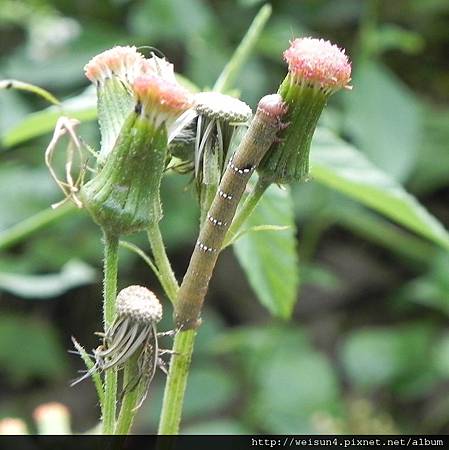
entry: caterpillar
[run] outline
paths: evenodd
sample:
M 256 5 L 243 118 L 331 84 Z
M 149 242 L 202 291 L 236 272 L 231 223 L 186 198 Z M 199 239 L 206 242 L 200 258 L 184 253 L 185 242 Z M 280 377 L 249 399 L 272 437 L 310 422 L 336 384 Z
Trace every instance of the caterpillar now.
M 212 274 L 225 237 L 236 211 L 249 179 L 263 157 L 277 138 L 277 133 L 282 127 L 282 118 L 286 112 L 286 107 L 279 94 L 271 94 L 263 97 L 259 102 L 255 116 L 241 143 L 235 153 L 230 159 L 206 219 L 203 224 L 187 270 L 179 290 L 175 310 L 175 319 L 177 328 L 184 330 L 197 328 L 200 324 L 200 313 Z

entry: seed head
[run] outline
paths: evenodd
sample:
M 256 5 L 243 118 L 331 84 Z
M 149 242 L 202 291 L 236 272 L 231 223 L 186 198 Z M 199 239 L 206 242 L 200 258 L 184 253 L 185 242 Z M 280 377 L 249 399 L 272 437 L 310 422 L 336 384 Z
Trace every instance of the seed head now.
M 84 69 L 87 78 L 93 83 L 100 83 L 109 78 L 115 76 L 128 83 L 132 83 L 136 77 L 140 75 L 144 72 L 146 65 L 143 55 L 137 51 L 136 47 L 132 46 L 116 46 L 97 55 L 91 59 Z
M 153 324 L 159 322 L 162 317 L 162 307 L 158 299 L 153 292 L 144 287 L 136 285 L 132 285 L 120 291 L 117 297 L 117 313 L 119 318 L 128 318 L 141 323 L 148 324 Z
M 246 122 L 251 118 L 252 112 L 251 108 L 244 102 L 234 97 L 216 92 L 201 92 L 194 95 L 195 108 L 199 115 L 203 115 L 211 119 L 217 119 L 232 123 L 242 123 Z
M 349 83 L 351 79 L 351 65 L 344 50 L 326 40 L 311 38 L 300 38 L 292 40 L 290 46 L 284 53 L 284 59 L 288 63 L 289 71 L 295 82 L 313 86 L 328 91 L 333 92 L 343 88 L 350 88 Z
M 170 124 L 185 111 L 191 106 L 192 102 L 191 96 L 188 91 L 177 83 L 163 78 L 159 76 L 150 74 L 138 77 L 133 84 L 133 89 L 137 103 L 136 110 L 140 109 L 141 113 L 154 122 L 157 127 L 166 121 Z

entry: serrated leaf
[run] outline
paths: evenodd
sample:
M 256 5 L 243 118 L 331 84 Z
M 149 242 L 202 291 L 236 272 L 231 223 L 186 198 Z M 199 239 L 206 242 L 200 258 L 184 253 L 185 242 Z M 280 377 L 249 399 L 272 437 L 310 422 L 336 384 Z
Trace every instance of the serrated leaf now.
M 96 278 L 96 273 L 94 269 L 82 261 L 71 260 L 63 266 L 60 273 L 54 274 L 34 275 L 0 272 L 0 290 L 7 291 L 22 298 L 40 299 L 44 299 L 58 296 L 72 288 L 94 282 Z
M 263 233 L 247 233 L 234 244 L 234 248 L 236 255 L 260 301 L 273 315 L 284 318 L 289 318 L 296 300 L 299 282 L 298 265 L 298 258 L 296 249 L 295 228 L 292 202 L 289 190 L 282 190 L 275 186 L 271 186 L 266 192 L 256 209 L 245 224 L 250 227 L 268 224 L 290 227 L 283 231 L 267 231 Z
M 449 250 L 449 236 L 448 232 L 439 221 L 428 212 L 411 194 L 407 193 L 403 187 L 390 176 L 375 166 L 361 153 L 354 147 L 337 137 L 329 131 L 324 129 L 318 129 L 315 135 L 311 155 L 311 172 L 314 179 L 319 182 L 346 195 L 371 208 L 420 235 L 440 245 Z

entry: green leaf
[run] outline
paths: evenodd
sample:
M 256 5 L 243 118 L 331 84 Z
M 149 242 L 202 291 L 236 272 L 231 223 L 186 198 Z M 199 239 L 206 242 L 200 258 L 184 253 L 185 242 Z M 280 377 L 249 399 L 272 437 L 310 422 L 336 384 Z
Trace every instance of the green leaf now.
M 186 392 L 184 412 L 185 416 L 191 418 L 198 416 L 207 416 L 219 411 L 224 411 L 229 404 L 237 398 L 237 387 L 236 378 L 229 377 L 227 372 L 215 365 L 210 367 L 197 367 L 189 376 L 189 381 Z M 208 395 L 201 395 L 206 392 Z
M 65 375 L 67 367 L 67 358 L 60 341 L 51 326 L 47 323 L 23 317 L 3 314 L 0 318 L 0 364 L 3 372 L 13 383 L 18 385 L 32 378 L 37 377 L 48 381 L 58 379 Z
M 422 236 L 440 245 L 449 250 L 449 234 L 439 221 L 435 218 L 411 195 L 395 180 L 369 162 L 367 158 L 351 145 L 338 138 L 328 130 L 318 129 L 315 136 L 311 156 L 312 176 L 319 182 L 348 196 L 373 209 Z
M 248 428 L 240 422 L 232 419 L 221 418 L 214 420 L 210 420 L 193 424 L 183 428 L 182 433 L 190 435 L 245 435 L 254 434 L 254 430 Z
M 438 343 L 433 352 L 436 368 L 438 371 L 444 378 L 449 379 L 449 334 L 446 333 L 441 339 Z
M 345 97 L 348 107 L 347 122 L 348 130 L 358 147 L 379 167 L 400 181 L 407 178 L 414 166 L 422 133 L 422 116 L 418 101 L 414 96 L 395 76 L 380 65 L 370 62 L 366 62 L 359 66 L 354 76 L 354 91 Z
M 42 208 L 48 208 L 50 204 L 58 199 L 58 193 L 48 171 L 44 166 L 31 168 L 13 163 L 3 162 L 0 168 L 0 191 L 2 194 L 0 198 L 0 209 L 2 213 L 0 216 L 0 230 L 3 230 L 36 212 Z
M 249 57 L 255 46 L 268 20 L 271 15 L 272 9 L 271 5 L 267 4 L 261 8 L 251 24 L 242 40 L 215 83 L 214 90 L 220 92 L 226 92 L 233 87 L 237 75 Z
M 6 147 L 11 147 L 19 144 L 36 137 L 52 131 L 59 117 L 65 115 L 83 121 L 93 120 L 97 117 L 95 88 L 91 87 L 78 96 L 62 102 L 59 106 L 52 106 L 41 111 L 31 114 L 26 117 L 22 121 L 5 132 L 1 138 L 1 144 Z
M 251 232 L 247 233 L 234 244 L 234 248 L 236 255 L 260 301 L 273 315 L 287 319 L 291 314 L 297 295 L 299 281 L 298 268 L 298 258 L 296 249 L 295 228 L 292 202 L 289 190 L 282 190 L 275 186 L 271 186 L 265 193 L 251 217 L 247 220 L 246 225 L 252 227 L 267 224 L 271 225 L 288 226 L 289 228 L 283 231 Z
M 162 0 L 146 0 L 146 1 L 136 3 L 128 16 L 129 26 L 133 32 L 143 37 L 149 42 L 157 42 L 163 39 L 179 40 L 184 41 L 194 36 L 198 37 L 203 36 L 206 29 L 214 23 L 214 16 L 210 7 L 207 3 L 200 0 L 174 0 L 170 1 Z
M 80 261 L 75 260 L 71 260 L 63 266 L 60 273 L 56 274 L 34 275 L 0 272 L 0 289 L 11 293 L 20 297 L 35 299 L 44 299 L 58 296 L 67 291 L 75 287 L 92 283 L 96 280 L 96 271 L 88 265 Z
M 340 413 L 341 408 L 340 389 L 335 371 L 326 357 L 311 346 L 304 332 L 297 327 L 283 324 L 263 326 L 241 327 L 222 333 L 213 343 L 218 353 L 237 359 L 243 369 L 244 380 L 251 385 L 251 395 L 246 398 L 249 403 L 246 416 L 249 422 L 254 428 L 270 433 L 288 433 L 294 430 L 299 433 L 313 433 L 317 431 L 313 426 L 313 417 L 321 412 L 332 415 Z
M 354 331 L 347 338 L 342 347 L 342 361 L 347 374 L 356 386 L 366 389 L 372 389 L 401 382 L 405 383 L 409 382 L 414 383 L 429 369 L 429 353 L 432 346 L 431 331 L 428 327 L 418 324 L 397 329 L 389 328 L 367 328 Z

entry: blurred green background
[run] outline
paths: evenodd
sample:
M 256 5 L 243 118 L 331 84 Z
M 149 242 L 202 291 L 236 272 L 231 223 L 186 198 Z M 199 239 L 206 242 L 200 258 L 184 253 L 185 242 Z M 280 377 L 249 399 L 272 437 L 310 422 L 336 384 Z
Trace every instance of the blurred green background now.
M 282 206 L 284 192 L 274 188 L 271 200 L 276 225 L 292 224 L 289 233 L 298 237 L 297 249 L 282 247 L 282 231 L 256 233 L 254 239 L 243 238 L 235 253 L 251 279 L 249 283 L 232 249 L 223 253 L 211 284 L 188 387 L 183 433 L 449 433 L 449 256 L 444 249 L 409 232 L 320 182 L 316 180 L 291 189 L 292 214 Z M 294 36 L 313 35 L 329 39 L 346 48 L 354 64 L 353 91 L 333 96 L 321 124 L 344 139 L 396 182 L 403 184 L 441 223 L 449 225 L 449 3 L 445 0 L 362 1 L 358 0 L 272 1 L 273 13 L 250 59 L 236 79 L 235 93 L 254 107 L 261 96 L 275 91 L 286 71 L 280 55 Z M 59 401 L 70 407 L 74 431 L 82 432 L 95 426 L 98 415 L 94 390 L 89 381 L 70 389 L 69 382 L 83 366 L 78 358 L 67 353 L 73 335 L 88 349 L 97 345 L 93 332 L 101 329 L 101 234 L 83 211 L 69 215 L 16 244 L 0 247 L 0 417 L 23 417 L 32 427 L 31 412 L 42 402 Z M 77 0 L 0 1 L 0 78 L 15 78 L 44 87 L 62 99 L 91 99 L 82 67 L 94 54 L 118 44 L 157 46 L 175 65 L 176 70 L 201 88 L 211 88 L 263 2 L 256 0 Z M 5 230 L 62 198 L 44 165 L 43 154 L 52 134 L 39 135 L 28 115 L 48 107 L 44 100 L 22 92 L 0 90 L 0 230 Z M 177 276 L 180 280 L 188 263 L 198 226 L 197 209 L 187 176 L 167 176 L 163 188 L 165 215 L 161 226 Z M 120 286 L 144 284 L 161 294 L 157 281 L 140 258 L 121 249 Z M 136 432 L 155 432 L 159 412 L 164 378 L 159 372 L 136 424 Z M 86 142 L 98 149 L 98 129 L 89 110 L 79 132 Z M 261 256 L 269 241 L 280 251 L 276 258 L 265 257 L 259 272 L 252 252 Z M 265 277 L 280 278 L 276 293 L 266 292 Z M 166 304 L 165 328 L 170 328 L 170 307 Z M 132 240 L 147 250 L 146 242 L 139 235 Z M 300 260 L 299 289 L 297 293 L 297 254 Z M 293 309 L 291 321 L 270 316 L 285 316 Z

